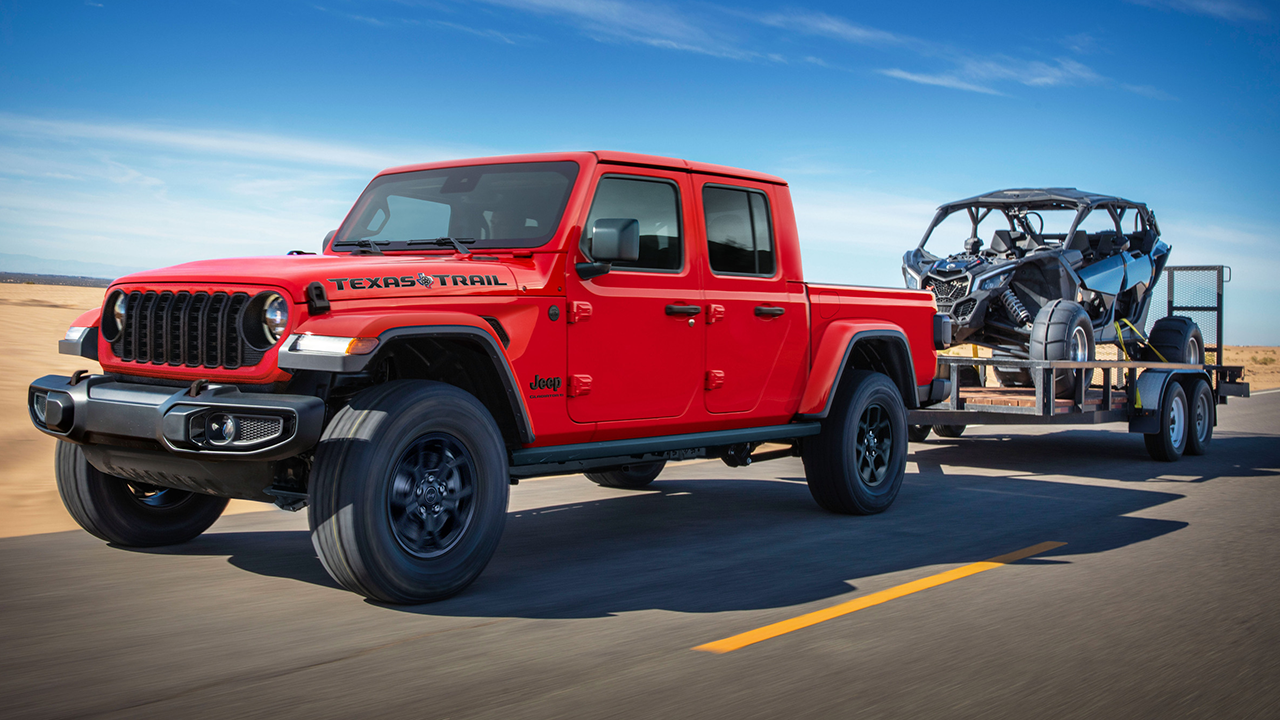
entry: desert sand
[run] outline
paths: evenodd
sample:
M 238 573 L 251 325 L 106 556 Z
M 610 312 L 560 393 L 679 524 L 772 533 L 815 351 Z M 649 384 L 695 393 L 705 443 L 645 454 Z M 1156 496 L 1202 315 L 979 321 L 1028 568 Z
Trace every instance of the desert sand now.
M 72 530 L 77 527 L 64 509 L 57 492 L 53 471 L 53 455 L 56 441 L 33 428 L 26 409 L 26 394 L 29 381 L 47 374 L 68 375 L 78 369 L 101 372 L 98 363 L 57 353 L 57 343 L 78 315 L 101 304 L 104 290 L 100 288 L 15 284 L 0 284 L 0 325 L 11 339 L 0 355 L 0 537 Z M 1228 347 L 1226 358 L 1231 364 L 1246 364 L 1246 379 L 1256 391 L 1280 386 L 1280 347 Z M 232 500 L 228 513 L 276 510 L 273 506 L 249 501 Z M 952 352 L 967 353 L 969 348 L 956 348 Z

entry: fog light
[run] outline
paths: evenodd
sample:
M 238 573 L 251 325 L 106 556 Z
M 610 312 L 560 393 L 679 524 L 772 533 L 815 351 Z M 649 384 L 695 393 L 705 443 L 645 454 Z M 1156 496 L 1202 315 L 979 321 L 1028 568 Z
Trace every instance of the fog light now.
M 50 429 L 59 432 L 66 432 L 70 430 L 73 424 L 74 404 L 71 397 L 64 393 L 52 393 L 45 396 L 43 413 L 38 412 L 46 426 Z
M 32 408 L 36 417 L 41 424 L 46 424 L 46 409 L 47 393 L 37 393 L 33 395 Z
M 226 445 L 234 441 L 237 434 L 238 424 L 233 416 L 222 413 L 218 413 L 210 416 L 206 426 L 206 438 L 212 445 Z

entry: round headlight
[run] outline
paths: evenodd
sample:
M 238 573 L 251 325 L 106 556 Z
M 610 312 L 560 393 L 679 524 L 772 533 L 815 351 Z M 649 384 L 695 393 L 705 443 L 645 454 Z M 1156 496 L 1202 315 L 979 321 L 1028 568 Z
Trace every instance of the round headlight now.
M 262 317 L 263 328 L 266 335 L 271 344 L 276 343 L 288 328 L 288 303 L 282 296 L 273 293 L 266 300 L 263 306 Z
M 107 298 L 105 311 L 100 323 L 101 332 L 105 340 L 109 343 L 115 342 L 120 336 L 125 325 L 127 309 L 128 294 L 120 291 L 116 291 Z

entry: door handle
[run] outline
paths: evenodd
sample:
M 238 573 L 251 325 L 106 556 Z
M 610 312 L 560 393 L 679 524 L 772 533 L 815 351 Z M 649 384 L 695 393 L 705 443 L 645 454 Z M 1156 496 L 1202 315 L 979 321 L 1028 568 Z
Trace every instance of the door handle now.
M 670 316 L 694 316 L 699 314 L 702 309 L 700 305 L 684 305 L 668 304 L 665 308 L 665 313 Z
M 785 311 L 784 307 L 765 306 L 756 306 L 753 313 L 758 317 L 777 317 L 783 315 Z

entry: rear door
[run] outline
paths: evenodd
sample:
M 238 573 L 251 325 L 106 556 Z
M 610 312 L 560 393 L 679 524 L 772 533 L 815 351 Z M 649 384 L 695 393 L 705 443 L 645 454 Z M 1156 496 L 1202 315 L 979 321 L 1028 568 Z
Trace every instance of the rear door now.
M 807 350 L 807 307 L 802 284 L 788 282 L 781 272 L 776 243 L 770 189 L 767 184 L 694 175 L 701 217 L 700 225 L 706 250 L 701 268 L 707 313 L 706 364 L 704 400 L 706 411 L 719 414 L 757 412 L 772 413 L 790 405 Z
M 607 274 L 583 281 L 570 266 L 567 291 L 568 311 L 569 414 L 575 422 L 600 422 L 681 417 L 696 403 L 702 387 L 705 327 L 702 321 L 702 295 L 687 236 L 693 212 L 688 201 L 691 185 L 688 173 L 651 169 L 599 166 L 593 179 L 593 200 L 582 222 L 582 241 L 572 262 L 584 262 L 594 221 L 607 218 L 637 219 L 640 230 L 640 257 L 636 262 L 616 262 Z

